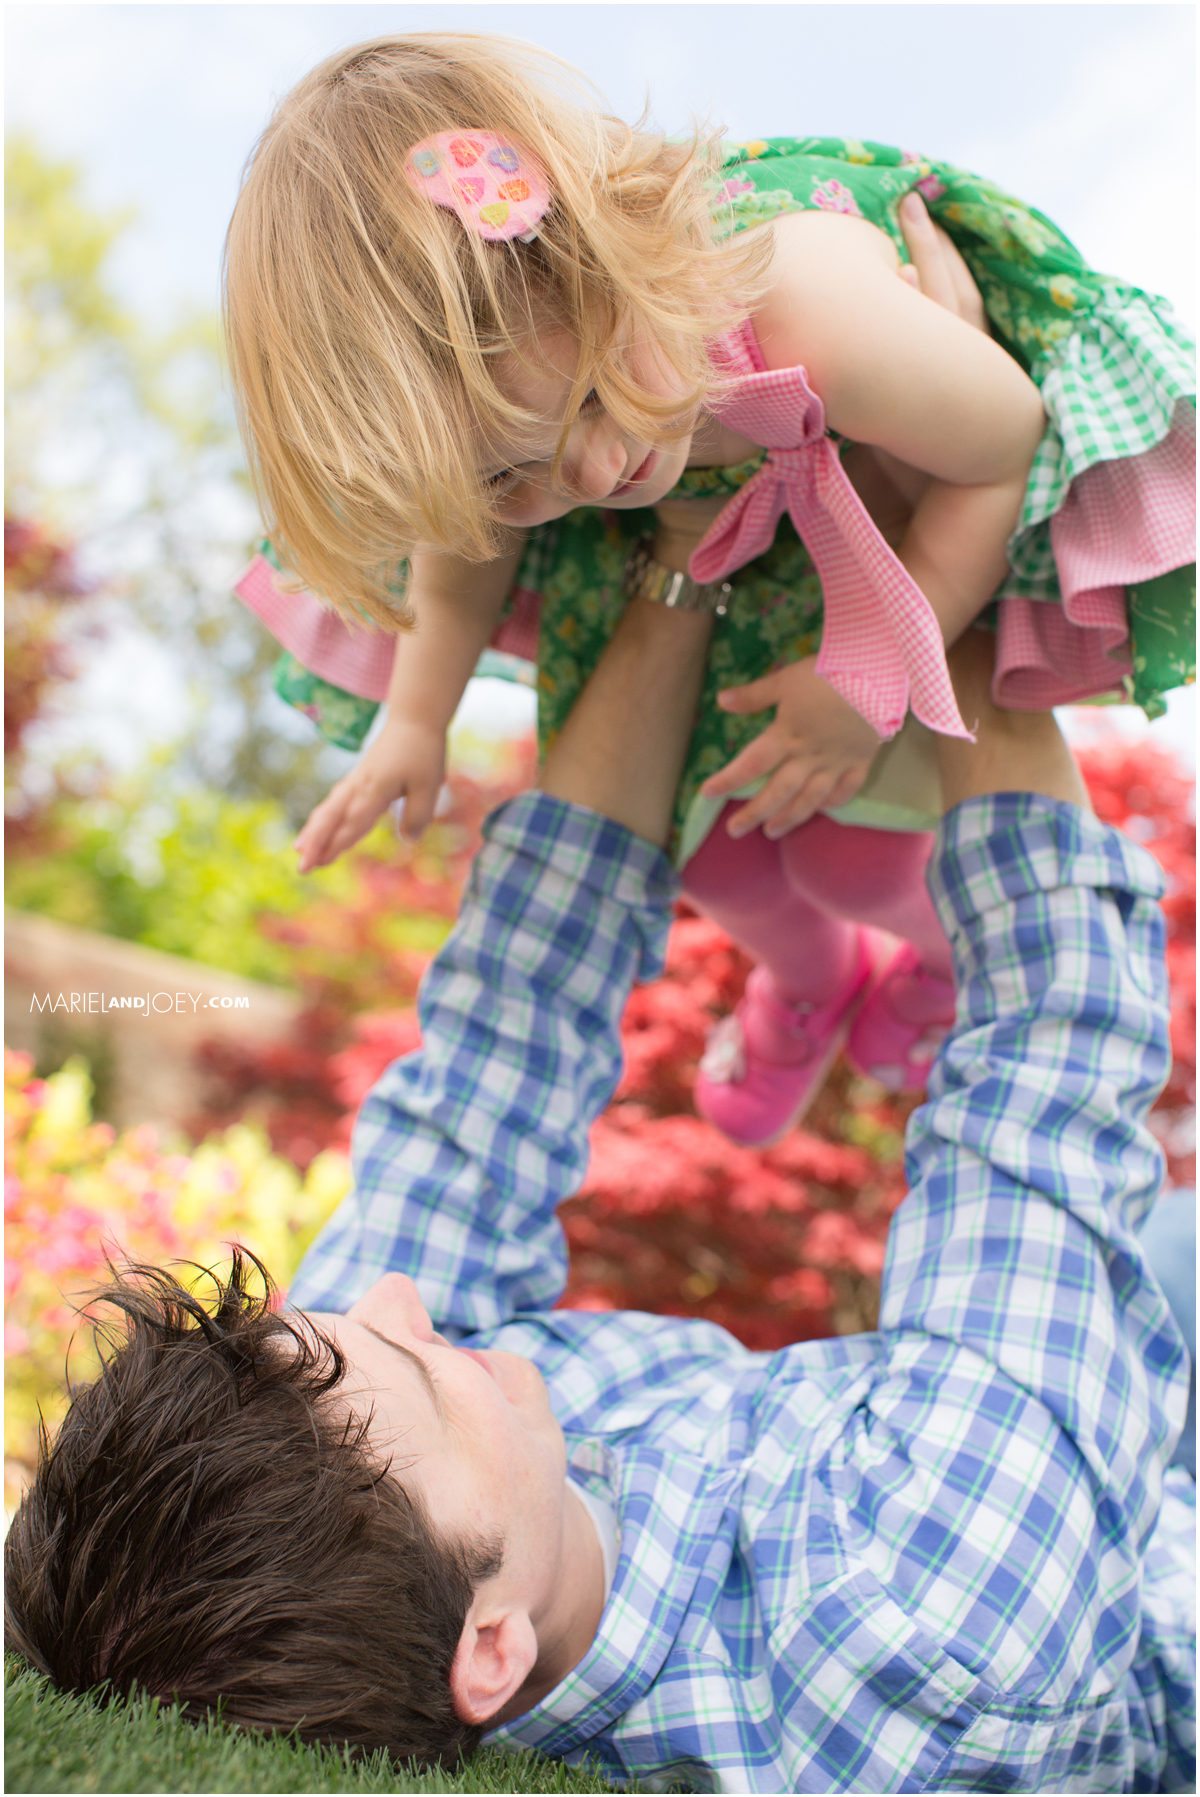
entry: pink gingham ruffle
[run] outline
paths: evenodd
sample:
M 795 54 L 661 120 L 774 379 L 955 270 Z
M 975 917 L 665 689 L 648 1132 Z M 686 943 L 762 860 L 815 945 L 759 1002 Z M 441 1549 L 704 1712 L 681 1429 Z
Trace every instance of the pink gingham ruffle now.
M 1038 710 L 1108 694 L 1122 694 L 1132 669 L 1124 588 L 1188 565 L 1195 558 L 1195 408 L 1181 401 L 1167 437 L 1141 456 L 1095 464 L 1076 477 L 1063 504 L 1050 520 L 1050 535 L 1062 598 L 1061 606 L 1013 596 L 1000 604 L 993 695 L 997 703 L 1012 710 Z
M 369 700 L 386 700 L 395 652 L 396 636 L 367 625 L 355 630 L 308 591 L 288 592 L 282 588 L 279 574 L 265 555 L 257 554 L 232 588 L 285 650 L 312 674 L 343 690 Z M 541 596 L 520 586 L 513 591 L 509 615 L 501 621 L 490 642 L 491 649 L 536 663 Z

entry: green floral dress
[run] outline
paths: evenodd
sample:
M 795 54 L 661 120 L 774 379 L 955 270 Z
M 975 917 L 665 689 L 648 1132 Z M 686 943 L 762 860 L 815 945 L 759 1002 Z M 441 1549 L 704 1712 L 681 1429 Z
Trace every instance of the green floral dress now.
M 861 216 L 888 233 L 904 262 L 909 259 L 898 219 L 898 203 L 915 187 L 961 251 L 980 289 L 994 334 L 1041 388 L 1051 421 L 1032 467 L 1019 526 L 1009 544 L 1010 574 L 997 596 L 1061 602 L 1048 524 L 1077 476 L 1096 463 L 1141 455 L 1168 436 L 1178 402 L 1195 395 L 1191 340 L 1165 302 L 1088 268 L 1068 240 L 1043 216 L 976 175 L 898 149 L 841 138 L 802 138 L 731 144 L 712 198 L 721 233 L 737 233 L 789 212 L 814 208 Z M 821 586 L 810 557 L 785 514 L 770 550 L 734 573 L 727 614 L 717 621 L 699 716 L 678 798 L 675 849 L 679 862 L 694 852 L 717 810 L 697 799 L 697 788 L 763 730 L 763 717 L 725 714 L 714 703 L 719 689 L 759 678 L 776 666 L 817 652 L 823 621 Z M 531 532 L 515 584 L 542 595 L 537 682 L 539 735 L 543 753 L 553 741 L 623 612 L 622 571 L 633 545 L 656 526 L 654 512 L 580 508 Z M 1194 679 L 1195 563 L 1126 590 L 1134 664 L 1126 695 L 1154 717 L 1163 710 L 1162 693 Z M 872 793 L 870 781 L 859 798 L 834 814 L 841 821 L 904 829 L 929 828 L 936 820 L 936 805 L 894 803 Z M 671 497 L 731 496 L 757 471 L 764 451 L 735 467 L 687 470 Z M 283 694 L 319 716 L 322 684 L 295 665 L 281 670 Z M 375 705 L 359 699 L 364 733 Z

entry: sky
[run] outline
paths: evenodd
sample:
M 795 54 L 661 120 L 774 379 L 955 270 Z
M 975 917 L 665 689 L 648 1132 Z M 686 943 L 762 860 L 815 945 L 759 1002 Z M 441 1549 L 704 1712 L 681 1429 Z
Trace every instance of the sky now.
M 6 100 L 8 129 L 33 129 L 47 148 L 80 160 L 96 201 L 142 213 L 118 267 L 131 295 L 149 307 L 183 297 L 215 306 L 221 243 L 244 160 L 276 100 L 323 55 L 376 34 L 421 29 L 501 31 L 537 42 L 584 69 L 619 115 L 634 118 L 649 99 L 652 115 L 665 130 L 686 130 L 693 113 L 710 114 L 737 136 L 807 133 L 850 135 L 910 146 L 983 172 L 1049 212 L 1094 264 L 1168 294 L 1186 317 L 1195 317 L 1195 285 L 1187 222 L 1193 214 L 1193 8 L 1185 5 L 841 5 L 683 4 L 629 5 L 12 5 L 6 8 Z
M 719 120 L 734 137 L 805 133 L 848 135 L 911 147 L 984 173 L 1049 213 L 1095 265 L 1167 296 L 1194 326 L 1194 9 L 1189 5 L 918 5 L 696 4 L 401 5 L 11 5 L 6 8 L 6 129 L 32 131 L 44 151 L 80 164 L 88 198 L 103 207 L 135 207 L 138 219 L 114 257 L 112 275 L 121 297 L 154 322 L 186 305 L 216 308 L 222 240 L 243 164 L 275 101 L 322 56 L 371 36 L 420 29 L 499 31 L 533 40 L 584 69 L 615 112 L 633 120 L 645 107 L 664 130 L 685 131 L 695 113 Z M 1190 735 L 1187 698 L 1167 730 Z

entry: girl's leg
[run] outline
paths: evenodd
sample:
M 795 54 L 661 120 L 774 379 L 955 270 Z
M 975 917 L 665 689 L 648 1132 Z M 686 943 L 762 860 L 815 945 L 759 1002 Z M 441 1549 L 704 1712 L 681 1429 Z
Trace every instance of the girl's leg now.
M 933 833 L 889 831 L 842 824 L 819 814 L 781 839 L 778 845 L 788 884 L 800 899 L 832 916 L 883 929 L 913 944 L 924 968 L 938 979 L 953 979 L 952 953 L 925 885 L 925 873 L 933 843 Z
M 923 881 L 933 836 L 850 827 L 819 815 L 775 843 L 758 831 L 734 841 L 724 828 L 732 803 L 683 872 L 684 890 L 759 962 L 736 1014 L 715 1028 L 695 1083 L 696 1108 L 733 1139 L 750 1146 L 773 1141 L 802 1116 L 844 1038 L 851 1064 L 894 1089 L 919 1088 L 954 1012 L 951 953 Z M 902 946 L 880 958 L 880 943 L 860 928 L 866 923 L 901 937 Z
M 780 996 L 793 1003 L 823 1004 L 839 989 L 851 971 L 856 957 L 856 932 L 850 923 L 799 893 L 786 874 L 782 842 L 772 842 L 759 829 L 737 840 L 728 836 L 725 820 L 738 806 L 731 802 L 682 874 L 683 890 L 747 953 L 770 970 Z
M 954 1016 L 953 968 L 951 950 L 926 889 L 924 875 L 933 840 L 931 834 L 884 831 L 844 825 L 820 815 L 781 840 L 784 867 L 791 886 L 808 906 L 818 905 L 831 914 L 884 929 L 902 939 L 902 949 L 879 969 L 879 976 L 854 1021 L 846 1048 L 852 1064 L 894 1090 L 921 1088 L 938 1045 Z
M 684 890 L 758 962 L 734 1015 L 715 1026 L 698 1073 L 694 1093 L 697 1109 L 732 1139 L 747 1146 L 764 1145 L 778 1138 L 804 1113 L 838 1050 L 873 969 L 869 943 L 863 931 L 798 895 L 786 877 L 779 845 L 757 831 L 735 841 L 723 827 L 731 804 L 683 873 Z

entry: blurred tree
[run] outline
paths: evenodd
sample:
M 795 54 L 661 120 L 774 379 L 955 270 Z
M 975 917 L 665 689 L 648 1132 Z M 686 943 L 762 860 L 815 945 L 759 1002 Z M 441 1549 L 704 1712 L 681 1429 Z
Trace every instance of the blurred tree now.
M 5 848 L 11 857 L 41 855 L 58 846 L 59 833 L 51 819 L 57 803 L 70 789 L 60 770 L 36 770 L 42 777 L 32 777 L 26 736 L 45 710 L 50 694 L 76 672 L 68 620 L 73 609 L 92 590 L 79 576 L 71 551 L 38 527 L 6 518 L 4 528 L 4 742 Z
M 241 795 L 279 798 L 295 820 L 304 816 L 346 759 L 325 748 L 270 690 L 268 673 L 278 648 L 229 591 L 257 527 L 224 375 L 218 321 L 196 313 L 182 318 L 168 331 L 154 331 L 114 297 L 109 274 L 111 254 L 134 216 L 129 210 L 101 214 L 84 199 L 78 167 L 50 160 L 29 137 L 15 137 L 6 145 L 6 513 L 22 520 L 38 519 L 78 543 L 82 561 L 107 587 L 109 620 L 134 620 L 170 647 L 193 698 L 192 719 L 177 747 L 171 776 Z

